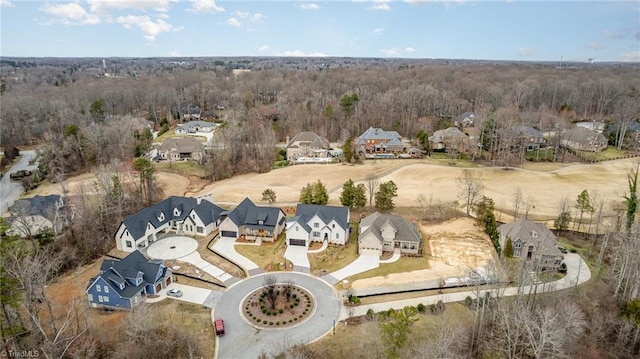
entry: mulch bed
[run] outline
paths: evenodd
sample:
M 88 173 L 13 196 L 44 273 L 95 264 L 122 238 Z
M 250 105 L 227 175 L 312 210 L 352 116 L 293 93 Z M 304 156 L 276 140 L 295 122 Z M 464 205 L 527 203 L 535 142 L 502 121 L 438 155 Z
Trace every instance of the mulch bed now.
M 263 287 L 256 290 L 247 297 L 242 305 L 242 312 L 245 318 L 254 326 L 265 329 L 280 328 L 285 328 L 297 325 L 311 315 L 315 306 L 314 300 L 310 293 L 298 286 L 292 285 L 290 298 L 287 300 L 284 285 L 278 284 L 275 288 L 277 293 L 275 309 L 272 309 L 266 294 L 267 289 Z

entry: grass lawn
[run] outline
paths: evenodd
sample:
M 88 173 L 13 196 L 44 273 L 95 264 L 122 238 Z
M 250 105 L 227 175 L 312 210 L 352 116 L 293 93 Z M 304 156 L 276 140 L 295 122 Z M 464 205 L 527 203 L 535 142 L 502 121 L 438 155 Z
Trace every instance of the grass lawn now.
M 272 271 L 281 269 L 279 264 L 285 262 L 284 253 L 286 249 L 286 244 L 285 235 L 283 232 L 275 242 L 262 242 L 262 245 L 258 246 L 250 245 L 236 245 L 235 248 L 237 252 L 251 260 L 263 269 Z
M 308 257 L 312 271 L 325 270 L 328 272 L 332 272 L 342 268 L 352 262 L 358 257 L 357 248 L 358 224 L 351 223 L 351 229 L 352 227 L 350 238 L 346 245 L 347 246 L 329 246 L 323 251 L 319 253 L 308 254 Z
M 381 263 L 379 267 L 350 277 L 348 278 L 352 281 L 379 276 L 385 276 L 392 273 L 402 273 L 431 268 L 426 257 L 401 257 L 398 261 L 391 263 L 386 263 L 388 264 Z
M 197 163 L 193 161 L 178 161 L 174 162 L 162 162 L 155 165 L 156 170 L 179 174 L 187 176 L 191 176 L 204 177 L 205 173 L 203 167 Z
M 600 161 L 603 160 L 607 160 L 621 158 L 627 154 L 624 150 L 620 150 L 614 147 L 609 147 L 603 151 L 599 152 L 581 151 L 576 151 L 578 155 L 584 159 L 584 160 L 591 161 L 595 159 Z
M 211 310 L 201 305 L 192 304 L 170 299 L 167 299 L 153 304 L 152 309 L 161 312 L 161 317 L 163 321 L 186 331 L 190 336 L 195 337 L 200 344 L 201 351 L 205 356 L 205 358 L 213 358 L 215 343 L 215 333 L 213 329 L 213 324 L 211 320 Z

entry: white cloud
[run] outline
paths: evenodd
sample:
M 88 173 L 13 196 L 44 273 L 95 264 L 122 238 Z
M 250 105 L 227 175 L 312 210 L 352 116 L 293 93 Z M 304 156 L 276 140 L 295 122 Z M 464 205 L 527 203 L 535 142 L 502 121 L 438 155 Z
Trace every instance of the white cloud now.
M 292 51 L 285 51 L 278 54 L 278 56 L 289 57 L 326 57 L 327 55 L 318 52 L 306 53 L 302 51 L 298 50 L 294 50 Z
M 170 57 L 182 57 L 182 54 L 177 50 L 173 50 L 175 51 L 171 51 L 166 54 Z
M 11 1 L 7 0 L 0 0 L 0 7 L 14 7 L 13 3 Z
M 193 0 L 192 11 L 194 11 L 200 13 L 209 13 L 224 12 L 225 10 L 224 8 L 217 6 L 214 0 Z
M 319 6 L 317 4 L 313 3 L 303 3 L 295 5 L 301 9 L 306 10 L 318 10 L 319 8 Z
M 250 16 L 250 12 L 243 12 L 238 10 L 234 12 L 234 15 L 239 18 L 244 19 L 242 18 L 246 18 Z
M 377 28 L 373 30 L 373 33 L 379 35 L 383 34 L 383 33 L 385 29 L 383 28 Z
M 640 62 L 640 50 L 636 51 L 634 51 L 622 54 L 618 56 L 618 61 L 627 62 Z
M 266 18 L 263 14 L 259 13 L 256 13 L 252 16 L 251 21 L 256 22 L 258 22 L 265 19 Z
M 416 51 L 415 50 L 413 47 L 406 47 L 405 50 L 405 52 L 410 54 Z
M 40 10 L 53 17 L 50 21 L 46 22 L 46 24 L 57 23 L 62 23 L 66 25 L 88 25 L 97 24 L 101 22 L 100 18 L 94 14 L 89 13 L 81 6 L 77 3 L 59 4 L 61 3 L 52 4 L 46 3 Z
M 611 39 L 613 39 L 617 40 L 626 38 L 631 32 L 631 29 L 627 28 L 625 28 L 620 31 L 616 31 L 607 29 L 603 29 L 602 31 L 605 36 Z
M 230 25 L 231 26 L 238 27 L 242 27 L 242 23 L 237 19 L 232 17 L 226 20 L 226 24 Z
M 385 56 L 390 57 L 396 57 L 400 56 L 400 50 L 397 48 L 392 48 L 388 49 L 381 49 L 380 52 L 382 52 Z
M 265 52 L 269 50 L 271 48 L 267 45 L 263 45 L 258 48 L 258 51 L 262 53 L 263 52 Z
M 144 34 L 144 38 L 150 41 L 154 41 L 157 35 L 167 32 L 174 32 L 182 30 L 182 27 L 177 27 L 168 23 L 161 19 L 159 19 L 155 22 L 147 16 L 142 16 L 129 15 L 125 16 L 121 16 L 116 19 L 117 23 L 121 24 L 130 29 L 137 26 Z
M 391 1 L 389 0 L 372 0 L 373 4 L 370 9 L 377 10 L 390 11 L 391 9 L 388 3 Z
M 532 49 L 525 47 L 521 47 L 516 51 L 516 55 L 520 57 L 530 57 L 534 55 L 534 51 Z
M 101 14 L 107 13 L 111 10 L 122 10 L 127 9 L 144 10 L 151 9 L 160 12 L 168 12 L 170 5 L 175 0 L 88 0 L 87 2 L 90 6 L 91 12 Z

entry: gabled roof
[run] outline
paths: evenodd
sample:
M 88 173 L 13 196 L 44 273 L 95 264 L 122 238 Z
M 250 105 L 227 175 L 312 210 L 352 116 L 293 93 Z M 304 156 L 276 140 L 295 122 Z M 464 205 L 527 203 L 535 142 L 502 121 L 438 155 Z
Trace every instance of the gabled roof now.
M 95 281 L 101 278 L 116 292 L 123 298 L 130 298 L 142 290 L 148 284 L 155 284 L 157 276 L 161 271 L 164 266 L 161 261 L 149 260 L 140 252 L 136 250 L 121 260 L 105 259 L 102 264 L 100 274 L 89 281 L 87 289 L 92 286 Z M 142 283 L 136 286 L 125 280 L 127 278 L 136 278 L 138 273 L 142 273 L 143 277 Z M 119 285 L 114 285 L 114 283 L 120 284 L 124 283 L 124 289 L 120 289 Z
M 333 219 L 342 229 L 347 230 L 349 227 L 349 211 L 348 207 L 316 205 L 312 204 L 298 204 L 296 210 L 296 215 L 299 219 L 299 223 L 306 223 L 312 219 L 316 215 L 326 224 L 330 223 Z
M 313 132 L 306 131 L 308 132 L 301 132 L 297 135 L 287 144 L 287 148 L 297 148 L 299 143 L 303 143 L 313 148 L 322 148 L 329 149 L 329 141 Z
M 203 198 L 198 205 L 198 199 L 191 197 L 172 196 L 152 206 L 143 209 L 139 212 L 126 218 L 123 222 L 133 238 L 140 238 L 145 234 L 147 223 L 151 223 L 156 228 L 157 228 L 172 220 L 184 220 L 192 208 L 205 224 L 216 222 L 223 209 Z M 178 215 L 174 215 L 174 208 L 178 209 L 182 212 Z M 159 217 L 162 212 L 164 217 L 161 221 Z
M 538 130 L 530 126 L 516 126 L 514 129 L 515 133 L 522 136 L 526 137 L 543 138 L 543 134 Z
M 360 226 L 369 227 L 359 235 L 359 240 L 369 234 L 373 234 L 381 243 L 383 242 L 382 229 L 389 225 L 396 230 L 395 241 L 413 242 L 420 243 L 421 241 L 421 236 L 419 230 L 414 224 L 410 223 L 404 218 L 400 216 L 391 214 L 384 214 L 376 212 L 360 220 Z
M 397 131 L 386 131 L 382 129 L 378 128 L 369 127 L 366 131 L 355 140 L 357 144 L 362 144 L 366 143 L 366 140 L 383 140 L 388 141 L 394 139 L 398 140 L 401 145 L 401 137 Z
M 275 227 L 278 223 L 279 216 L 282 211 L 278 208 L 272 207 L 267 207 L 257 206 L 248 198 L 246 198 L 228 214 L 228 218 L 238 226 L 248 226 L 254 228 L 265 228 Z
M 506 238 L 510 238 L 513 242 L 520 240 L 527 244 L 531 245 L 535 244 L 538 249 L 537 253 L 545 255 L 562 255 L 557 246 L 557 241 L 555 235 L 543 224 L 524 219 L 520 219 L 515 222 L 504 224 L 498 227 L 498 232 Z
M 455 121 L 456 120 L 459 124 L 460 123 L 465 120 L 471 120 L 471 123 L 473 123 L 473 121 L 476 117 L 475 113 L 473 112 L 466 112 L 456 117 Z
M 607 140 L 605 136 L 590 129 L 585 128 L 581 127 L 575 127 L 565 131 L 562 135 L 562 139 L 567 141 L 571 141 L 586 144 L 588 144 L 593 142 L 606 144 Z
M 60 201 L 64 201 L 62 197 L 58 195 L 53 195 L 43 196 L 37 195 L 32 198 L 28 198 L 16 200 L 12 208 L 15 210 L 19 208 L 22 213 L 13 213 L 16 215 L 39 215 L 52 220 L 58 205 L 59 205 Z
M 449 128 L 442 130 L 435 131 L 433 135 L 429 137 L 429 141 L 435 143 L 441 143 L 447 141 L 455 140 L 457 139 L 464 140 L 468 139 L 467 135 L 456 127 L 449 127 Z
M 181 110 L 183 114 L 192 115 L 197 115 L 201 114 L 201 110 L 199 107 L 199 106 L 192 105 L 188 105 L 188 106 L 182 108 L 182 110 Z
M 180 138 L 169 138 L 164 140 L 160 148 L 163 151 L 175 151 L 181 153 L 185 153 L 204 152 L 204 144 L 192 137 L 182 137 Z
M 215 128 L 217 125 L 214 123 L 203 121 L 192 121 L 179 125 L 175 130 L 182 129 L 188 132 L 189 130 L 193 128 L 197 128 L 202 129 L 200 128 L 206 127 Z

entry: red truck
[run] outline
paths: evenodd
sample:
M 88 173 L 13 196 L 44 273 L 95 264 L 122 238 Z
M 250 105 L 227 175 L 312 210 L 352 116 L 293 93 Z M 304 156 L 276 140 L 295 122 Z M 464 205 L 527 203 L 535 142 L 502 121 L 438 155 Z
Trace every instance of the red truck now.
M 219 318 L 215 318 L 214 322 L 214 326 L 215 330 L 217 336 L 222 336 L 225 334 L 224 323 L 223 319 Z

